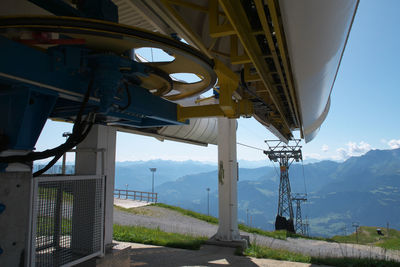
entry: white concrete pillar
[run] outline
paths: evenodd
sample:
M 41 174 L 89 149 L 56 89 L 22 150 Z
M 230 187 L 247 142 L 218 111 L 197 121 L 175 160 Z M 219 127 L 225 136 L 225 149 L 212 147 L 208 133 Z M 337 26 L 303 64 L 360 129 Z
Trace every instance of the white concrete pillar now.
M 99 125 L 95 125 L 84 141 L 77 146 L 75 169 L 76 175 L 105 175 L 105 189 L 104 193 L 105 199 L 105 218 L 104 231 L 105 229 L 104 242 L 105 246 L 106 246 L 112 243 L 113 223 L 113 207 L 114 195 L 113 197 L 115 178 L 115 165 L 116 143 L 116 129 L 112 127 Z
M 218 118 L 218 176 L 219 184 L 218 182 L 219 200 L 219 227 L 215 239 L 221 241 L 236 241 L 241 240 L 237 222 L 237 181 L 238 177 L 237 162 L 236 135 L 237 123 L 235 119 L 222 118 Z

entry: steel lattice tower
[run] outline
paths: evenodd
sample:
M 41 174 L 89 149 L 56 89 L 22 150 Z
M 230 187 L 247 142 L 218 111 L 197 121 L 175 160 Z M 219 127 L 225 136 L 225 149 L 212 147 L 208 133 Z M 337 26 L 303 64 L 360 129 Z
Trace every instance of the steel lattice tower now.
M 295 231 L 296 233 L 300 233 L 305 236 L 307 231 L 305 223 L 304 225 L 302 219 L 301 206 L 301 202 L 303 201 L 307 201 L 306 194 L 294 194 L 292 197 L 292 201 L 295 201 L 296 203 L 296 212 Z
M 294 217 L 292 204 L 290 183 L 289 176 L 289 168 L 293 161 L 297 162 L 302 159 L 301 146 L 299 146 L 301 140 L 296 139 L 292 141 L 292 145 L 289 144 L 285 144 L 280 141 L 270 140 L 265 141 L 269 147 L 269 150 L 264 152 L 270 160 L 275 162 L 279 162 L 280 168 L 280 178 L 279 191 L 278 208 L 278 212 L 275 223 L 275 229 L 280 230 L 284 229 L 291 232 L 295 232 L 293 221 Z
M 291 191 L 289 178 L 288 171 L 288 165 L 287 158 L 282 158 L 281 162 L 280 163 L 280 181 L 279 190 L 278 211 L 278 215 L 289 218 L 293 220 L 293 210 L 291 202 Z

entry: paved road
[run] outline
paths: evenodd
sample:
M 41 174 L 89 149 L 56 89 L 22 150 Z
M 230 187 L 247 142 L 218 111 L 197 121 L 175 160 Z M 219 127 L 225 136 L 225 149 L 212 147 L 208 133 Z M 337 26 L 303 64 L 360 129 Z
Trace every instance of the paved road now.
M 241 234 L 250 236 L 250 241 L 255 243 L 273 248 L 283 249 L 312 256 L 325 257 L 345 257 L 368 258 L 391 259 L 400 261 L 400 251 L 386 250 L 382 248 L 362 245 L 350 244 L 342 244 L 323 241 L 311 240 L 296 238 L 289 238 L 286 240 L 282 240 L 249 233 L 241 232 Z M 211 237 L 217 232 L 217 226 L 191 217 L 185 216 L 177 212 L 154 206 L 142 207 L 137 209 L 139 214 L 133 214 L 114 210 L 114 223 L 125 225 L 138 225 L 151 228 L 155 228 L 159 227 L 160 229 L 168 232 L 183 233 L 188 233 L 193 235 Z

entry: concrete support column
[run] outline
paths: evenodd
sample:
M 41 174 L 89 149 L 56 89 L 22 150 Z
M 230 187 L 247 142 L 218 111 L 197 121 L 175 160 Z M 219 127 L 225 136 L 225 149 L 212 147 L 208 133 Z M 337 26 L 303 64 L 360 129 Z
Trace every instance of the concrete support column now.
M 32 198 L 32 172 L 2 172 L 0 175 L 0 266 L 27 266 L 30 259 L 29 254 L 31 246 L 30 231 L 31 222 L 30 220 L 31 216 L 30 212 L 32 204 L 31 200 Z
M 105 184 L 104 188 L 105 204 L 104 242 L 105 246 L 111 245 L 112 241 L 113 211 L 113 203 L 114 197 L 113 197 L 115 177 L 115 163 L 116 141 L 116 129 L 112 127 L 99 125 L 95 125 L 85 140 L 77 146 L 75 169 L 76 175 L 105 175 Z
M 218 176 L 219 184 L 218 182 L 219 200 L 219 227 L 215 239 L 221 241 L 237 241 L 241 239 L 238 228 L 237 219 L 237 181 L 238 177 L 237 162 L 236 135 L 237 123 L 235 119 L 222 118 L 218 118 Z

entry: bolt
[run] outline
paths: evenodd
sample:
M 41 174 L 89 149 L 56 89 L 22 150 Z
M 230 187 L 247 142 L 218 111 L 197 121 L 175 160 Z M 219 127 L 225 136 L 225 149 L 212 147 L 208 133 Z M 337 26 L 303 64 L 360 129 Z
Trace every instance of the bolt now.
M 6 207 L 3 203 L 0 203 L 0 214 L 3 213 Z

